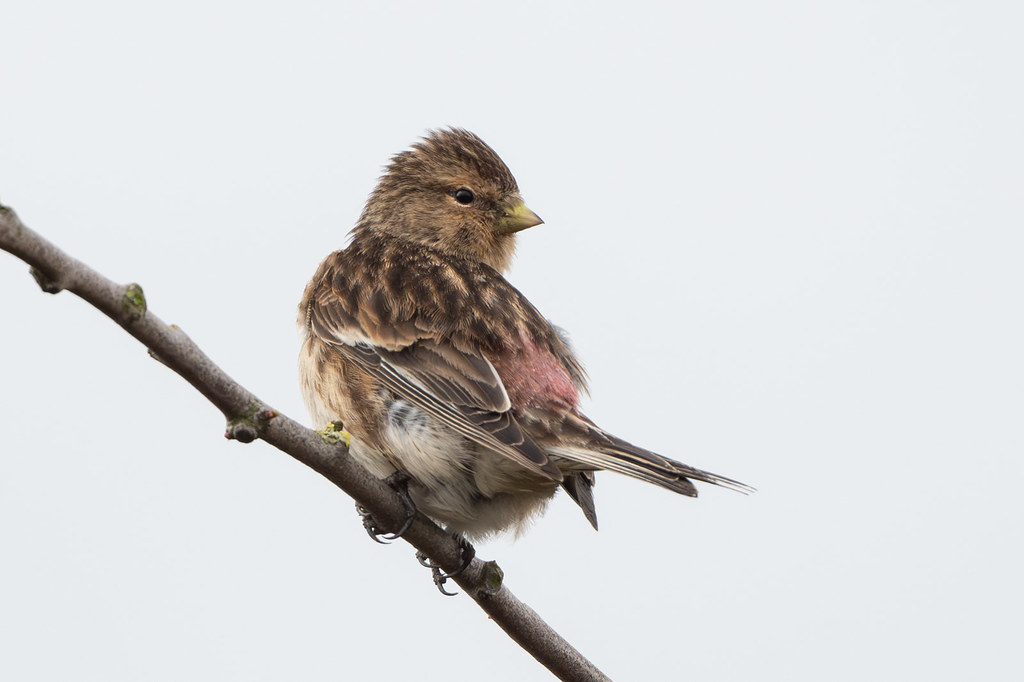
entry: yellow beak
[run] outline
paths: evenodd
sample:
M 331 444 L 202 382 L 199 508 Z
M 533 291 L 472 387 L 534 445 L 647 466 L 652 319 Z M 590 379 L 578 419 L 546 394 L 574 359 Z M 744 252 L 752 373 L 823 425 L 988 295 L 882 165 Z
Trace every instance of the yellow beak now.
M 506 210 L 503 216 L 496 221 L 496 228 L 499 233 L 511 234 L 536 225 L 542 224 L 543 220 L 527 207 L 521 199 L 514 205 Z

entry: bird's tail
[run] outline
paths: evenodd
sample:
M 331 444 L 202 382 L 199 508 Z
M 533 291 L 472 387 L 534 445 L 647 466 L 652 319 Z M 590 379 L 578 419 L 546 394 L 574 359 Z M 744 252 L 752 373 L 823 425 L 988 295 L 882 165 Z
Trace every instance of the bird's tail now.
M 600 429 L 586 419 L 587 437 L 572 448 L 559 448 L 558 455 L 583 465 L 589 469 L 615 471 L 645 481 L 687 496 L 696 497 L 698 492 L 690 479 L 715 485 L 746 494 L 753 492 L 755 488 L 729 478 L 693 467 L 638 447 Z

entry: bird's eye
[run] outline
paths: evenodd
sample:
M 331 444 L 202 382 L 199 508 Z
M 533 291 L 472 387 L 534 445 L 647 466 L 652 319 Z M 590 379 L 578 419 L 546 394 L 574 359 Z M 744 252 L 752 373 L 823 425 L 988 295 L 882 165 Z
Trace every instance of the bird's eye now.
M 461 204 L 467 205 L 473 202 L 475 197 L 473 192 L 467 188 L 463 187 L 456 190 L 453 195 L 456 201 Z

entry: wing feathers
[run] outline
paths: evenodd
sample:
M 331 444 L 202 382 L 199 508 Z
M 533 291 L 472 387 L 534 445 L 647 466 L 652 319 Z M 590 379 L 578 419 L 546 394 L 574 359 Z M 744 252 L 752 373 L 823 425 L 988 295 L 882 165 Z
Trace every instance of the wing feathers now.
M 509 397 L 493 365 L 485 357 L 458 351 L 451 346 L 441 345 L 429 340 L 424 340 L 398 351 L 376 351 L 384 360 L 420 383 L 439 398 L 459 405 L 504 413 L 511 408 Z
M 335 345 L 339 352 L 359 364 L 386 387 L 407 399 L 464 437 L 507 456 L 534 472 L 559 483 L 562 479 L 562 473 L 523 431 L 508 412 L 498 413 L 491 410 L 473 409 L 467 406 L 458 407 L 441 399 L 428 388 L 418 383 L 414 377 L 387 360 L 387 353 L 361 343 L 354 345 Z

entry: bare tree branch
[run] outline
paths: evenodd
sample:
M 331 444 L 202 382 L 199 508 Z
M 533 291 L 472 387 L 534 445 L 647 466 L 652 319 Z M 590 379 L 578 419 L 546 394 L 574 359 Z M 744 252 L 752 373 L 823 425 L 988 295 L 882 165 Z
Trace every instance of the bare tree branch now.
M 346 446 L 326 444 L 319 435 L 276 411 L 233 380 L 206 356 L 179 327 L 167 325 L 148 310 L 139 284 L 118 285 L 67 254 L 25 226 L 11 209 L 0 205 L 0 247 L 29 264 L 36 280 L 48 294 L 69 290 L 104 313 L 147 347 L 152 355 L 190 383 L 223 413 L 227 421 L 227 436 L 246 443 L 259 438 L 306 464 L 346 492 L 373 514 L 383 530 L 398 529 L 406 513 L 395 492 L 348 457 Z M 605 680 L 609 679 L 503 585 L 503 575 L 496 563 L 475 558 L 466 571 L 453 578 L 507 634 L 561 680 Z M 461 564 L 461 549 L 454 538 L 420 513 L 402 538 L 445 569 L 453 570 Z

